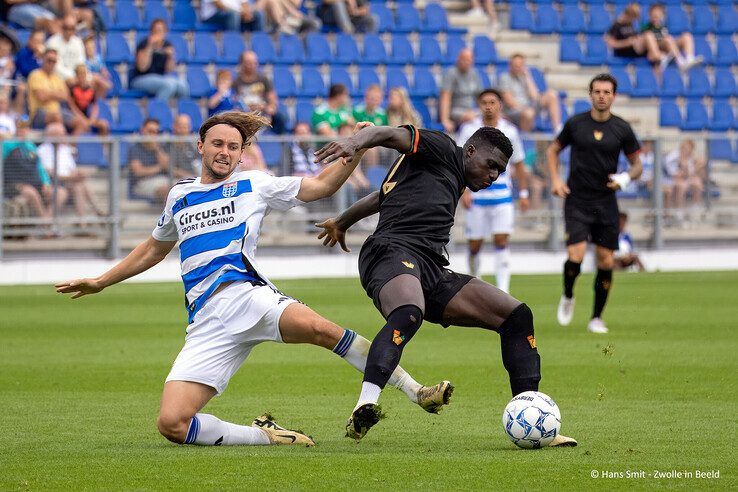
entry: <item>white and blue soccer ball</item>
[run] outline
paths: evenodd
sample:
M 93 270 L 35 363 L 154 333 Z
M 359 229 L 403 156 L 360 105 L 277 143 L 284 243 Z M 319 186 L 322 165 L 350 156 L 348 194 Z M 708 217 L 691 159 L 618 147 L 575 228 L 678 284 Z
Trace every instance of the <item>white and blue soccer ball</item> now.
M 502 421 L 505 432 L 512 442 L 522 448 L 539 448 L 547 446 L 558 435 L 561 424 L 561 417 L 559 408 L 552 398 L 543 393 L 534 391 L 528 391 L 516 395 L 508 404 L 503 412 Z

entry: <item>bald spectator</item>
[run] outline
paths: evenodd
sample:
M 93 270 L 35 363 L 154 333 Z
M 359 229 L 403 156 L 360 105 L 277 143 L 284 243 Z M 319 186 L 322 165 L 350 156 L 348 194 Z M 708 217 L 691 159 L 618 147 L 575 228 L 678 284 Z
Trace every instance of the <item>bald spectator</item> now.
M 185 141 L 176 141 L 172 143 L 169 148 L 169 152 L 170 160 L 174 177 L 178 180 L 187 177 L 195 176 L 199 175 L 201 168 L 201 157 L 198 151 L 197 147 L 192 138 L 189 138 Z M 172 129 L 174 137 L 191 137 L 192 131 L 192 127 L 191 118 L 186 114 L 179 114 L 174 120 Z
M 46 43 L 47 48 L 56 50 L 58 54 L 58 60 L 55 71 L 66 83 L 71 83 L 75 76 L 75 68 L 86 61 L 84 44 L 81 38 L 76 35 L 76 21 L 74 15 L 66 15 L 62 21 L 60 34 L 56 34 L 50 37 Z
M 345 124 L 353 124 L 353 119 L 350 107 L 350 99 L 348 89 L 343 84 L 335 84 L 330 87 L 327 101 L 315 108 L 312 116 L 311 123 L 315 133 L 322 136 L 334 137 L 338 136 L 338 129 Z
M 472 120 L 478 116 L 478 112 L 475 99 L 479 92 L 483 89 L 481 79 L 473 67 L 474 59 L 471 49 L 463 48 L 457 58 L 456 65 L 445 72 L 442 82 L 439 103 L 439 119 L 447 132 L 452 133 L 462 124 Z
M 174 49 L 170 42 L 166 40 L 168 29 L 165 21 L 161 19 L 155 19 L 151 25 L 149 35 L 139 43 L 136 49 L 135 63 L 131 74 L 129 83 L 131 88 L 142 91 L 159 99 L 166 101 L 174 97 L 187 97 L 189 93 L 188 86 L 179 79 L 175 71 L 176 63 Z
M 131 189 L 134 195 L 139 198 L 145 198 L 158 203 L 165 203 L 170 187 L 169 165 L 170 161 L 169 156 L 162 148 L 160 143 L 152 139 L 134 144 L 128 151 L 128 164 L 131 176 Z M 148 118 L 143 122 L 140 132 L 141 136 L 155 137 L 160 131 L 159 120 Z
M 535 120 L 537 113 L 543 110 L 547 111 L 554 132 L 559 132 L 561 125 L 561 112 L 557 93 L 552 88 L 541 94 L 526 64 L 525 56 L 519 53 L 513 55 L 510 59 L 508 72 L 501 74 L 499 82 L 499 87 L 502 92 L 506 115 L 512 122 L 520 127 L 521 131 L 529 132 L 535 128 Z
M 283 134 L 286 130 L 286 119 L 278 110 L 278 99 L 271 80 L 260 71 L 258 57 L 254 51 L 244 51 L 241 56 L 236 78 L 233 84 L 233 88 L 237 93 L 242 105 L 250 111 L 257 111 L 270 118 L 272 130 L 275 134 Z

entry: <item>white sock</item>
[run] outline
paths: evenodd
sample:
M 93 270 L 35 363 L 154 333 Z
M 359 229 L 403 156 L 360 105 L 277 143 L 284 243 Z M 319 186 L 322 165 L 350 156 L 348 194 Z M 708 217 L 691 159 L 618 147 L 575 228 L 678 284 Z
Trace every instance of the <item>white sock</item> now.
M 469 274 L 472 276 L 477 276 L 480 262 L 479 258 L 479 254 L 475 254 L 469 253 L 468 258 Z
M 507 293 L 509 292 L 510 280 L 510 249 L 506 247 L 501 249 L 496 249 L 496 286 L 501 290 Z
M 362 388 L 360 396 L 354 410 L 360 406 L 369 403 L 377 404 L 382 389 L 376 384 L 364 381 L 362 384 Z
M 337 354 L 343 358 L 347 362 L 363 374 L 366 366 L 367 356 L 371 343 L 365 338 L 357 334 L 351 330 L 345 330 L 344 334 L 333 350 Z M 403 368 L 398 365 L 388 380 L 388 384 L 404 392 L 411 401 L 417 403 L 417 393 L 422 386 L 416 381 Z
M 223 421 L 212 415 L 199 413 L 191 420 L 187 436 L 184 444 L 192 444 L 208 446 L 223 445 L 269 445 L 270 441 L 266 433 L 260 429 L 253 427 L 234 424 Z

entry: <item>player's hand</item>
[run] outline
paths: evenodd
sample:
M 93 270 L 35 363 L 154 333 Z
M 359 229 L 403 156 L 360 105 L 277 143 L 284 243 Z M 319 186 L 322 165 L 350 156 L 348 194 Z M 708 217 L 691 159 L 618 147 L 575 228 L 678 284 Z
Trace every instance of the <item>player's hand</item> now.
M 371 122 L 366 121 L 362 122 L 358 122 L 354 127 L 352 135 L 356 135 L 361 129 L 368 127 L 373 126 L 375 125 Z
M 333 247 L 338 243 L 345 252 L 352 251 L 346 246 L 345 239 L 345 235 L 346 231 L 340 229 L 335 220 L 336 219 L 330 218 L 321 223 L 316 223 L 315 226 L 323 229 L 318 236 L 318 240 L 323 239 L 323 246 Z
M 55 285 L 57 292 L 63 294 L 72 293 L 72 299 L 76 299 L 85 295 L 98 293 L 103 290 L 104 287 L 95 279 L 85 278 L 62 282 Z
M 519 198 L 518 201 L 520 208 L 521 212 L 527 212 L 530 208 L 530 202 L 528 198 Z
M 329 143 L 320 149 L 315 154 L 315 162 L 321 165 L 327 165 L 341 158 L 345 158 L 348 162 L 354 155 L 358 149 L 356 142 L 350 137 L 344 138 Z
M 551 192 L 555 195 L 564 198 L 570 193 L 570 189 L 564 181 L 559 179 L 552 183 Z
M 461 203 L 464 209 L 468 210 L 471 208 L 472 204 L 472 198 L 471 194 L 467 189 L 462 195 L 461 199 Z

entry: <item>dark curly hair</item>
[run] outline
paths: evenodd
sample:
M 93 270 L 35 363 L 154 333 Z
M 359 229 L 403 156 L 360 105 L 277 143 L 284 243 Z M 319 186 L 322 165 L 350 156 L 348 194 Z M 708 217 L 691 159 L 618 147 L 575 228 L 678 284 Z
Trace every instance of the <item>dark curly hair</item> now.
M 512 144 L 506 135 L 495 127 L 481 127 L 471 136 L 464 146 L 465 151 L 469 145 L 474 145 L 475 148 L 480 149 L 486 147 L 490 150 L 493 148 L 498 148 L 504 155 L 508 159 L 512 156 L 513 150 Z

